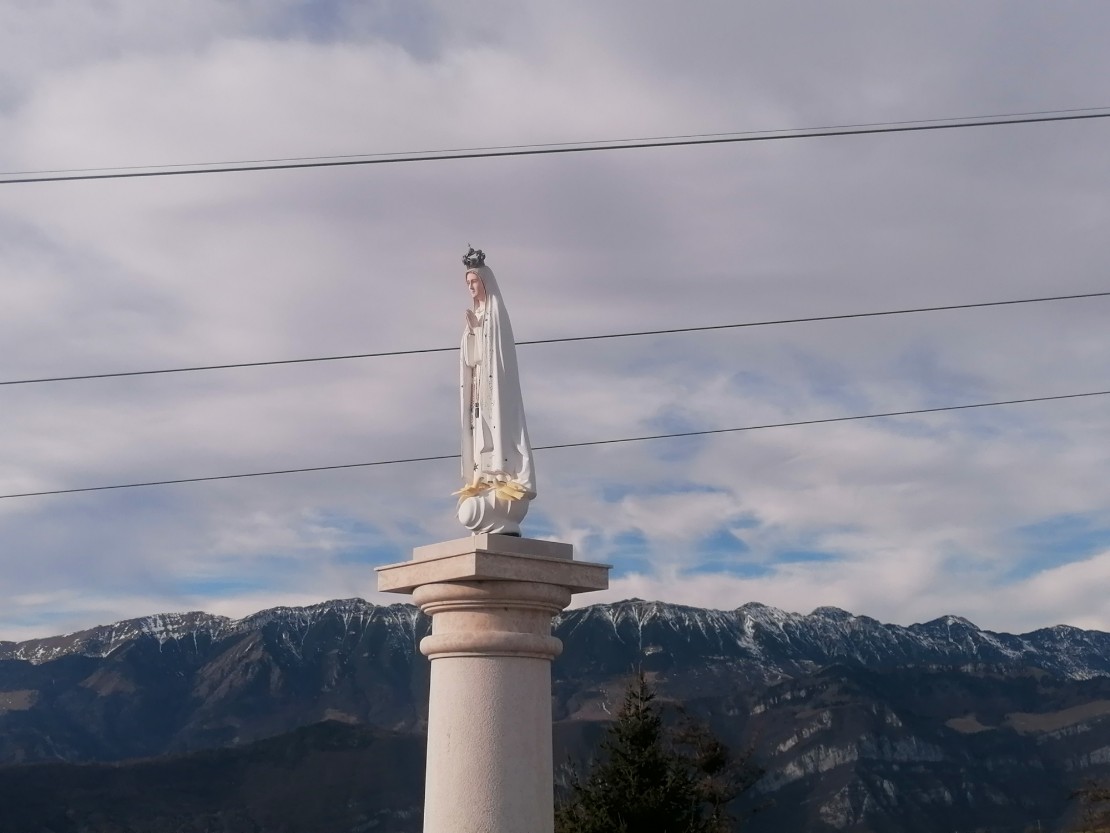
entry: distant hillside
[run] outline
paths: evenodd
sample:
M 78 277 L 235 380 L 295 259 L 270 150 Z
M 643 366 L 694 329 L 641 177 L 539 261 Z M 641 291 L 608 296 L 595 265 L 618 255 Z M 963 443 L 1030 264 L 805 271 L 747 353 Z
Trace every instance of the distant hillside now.
M 756 604 L 722 612 L 634 600 L 568 611 L 556 624 L 566 651 L 555 663 L 553 705 L 560 762 L 589 755 L 630 671 L 642 666 L 666 700 L 704 717 L 732 745 L 754 744 L 767 772 L 749 800 L 774 805 L 757 816 L 750 830 L 850 831 L 948 833 L 954 830 L 1015 831 L 1038 820 L 1047 831 L 1065 809 L 1068 791 L 1086 776 L 1110 774 L 1110 634 L 1059 627 L 1017 636 L 983 631 L 954 615 L 904 629 L 828 607 L 803 616 Z M 321 832 L 378 821 L 364 830 L 419 830 L 419 821 L 374 813 L 409 812 L 423 781 L 420 755 L 397 749 L 422 750 L 429 663 L 415 649 L 428 623 L 413 607 L 344 600 L 303 608 L 278 608 L 236 621 L 200 613 L 154 616 L 49 639 L 0 644 L 0 761 L 14 765 L 0 771 L 0 808 L 12 789 L 32 795 L 48 770 L 83 795 L 123 801 L 141 778 L 146 792 L 161 794 L 158 778 L 198 785 L 196 793 L 167 792 L 167 819 L 194 798 L 254 823 L 290 794 L 289 773 L 308 766 L 321 796 L 348 789 L 368 798 Z M 373 778 L 356 784 L 318 757 L 349 755 Z M 161 758 L 117 767 L 59 765 L 136 759 Z M 188 779 L 164 774 L 196 765 Z M 405 786 L 374 792 L 396 776 Z M 238 789 L 233 771 L 255 786 Z M 319 738 L 349 750 L 340 754 Z M 382 755 L 397 760 L 383 769 Z
M 423 739 L 329 721 L 236 749 L 215 749 L 167 759 L 121 764 L 47 764 L 0 769 L 0 833 L 294 833 L 353 833 L 372 830 L 376 833 L 407 833 L 421 830 L 423 781 L 413 776 L 423 771 Z

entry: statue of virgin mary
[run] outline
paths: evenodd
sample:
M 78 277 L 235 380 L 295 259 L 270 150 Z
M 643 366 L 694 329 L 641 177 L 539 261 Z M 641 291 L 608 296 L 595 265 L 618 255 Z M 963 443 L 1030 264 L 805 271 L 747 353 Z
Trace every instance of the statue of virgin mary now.
M 467 287 L 471 297 L 471 306 L 466 311 L 460 350 L 461 453 L 464 487 L 459 493 L 458 519 L 474 534 L 485 533 L 520 535 L 520 525 L 536 492 L 534 466 L 524 413 L 513 334 L 508 314 L 494 274 L 486 264 L 483 251 L 470 248 L 463 259 Z

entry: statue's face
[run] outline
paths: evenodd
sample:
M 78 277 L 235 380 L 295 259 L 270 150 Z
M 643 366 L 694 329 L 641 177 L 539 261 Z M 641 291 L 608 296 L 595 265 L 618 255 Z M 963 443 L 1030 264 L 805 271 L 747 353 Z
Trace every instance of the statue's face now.
M 484 303 L 486 299 L 486 291 L 483 283 L 479 276 L 472 272 L 466 273 L 466 283 L 471 296 L 477 303 Z

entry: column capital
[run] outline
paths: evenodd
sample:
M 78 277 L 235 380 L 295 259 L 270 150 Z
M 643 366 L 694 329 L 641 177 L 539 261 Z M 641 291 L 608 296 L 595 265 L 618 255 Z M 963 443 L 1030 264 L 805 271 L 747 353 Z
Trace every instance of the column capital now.
M 547 584 L 565 588 L 573 593 L 607 589 L 609 565 L 573 560 L 573 548 L 569 544 L 494 534 L 483 534 L 416 548 L 412 560 L 376 568 L 379 591 L 411 594 L 422 585 L 475 581 L 502 581 Z
M 453 656 L 514 656 L 551 660 L 562 652 L 561 641 L 550 635 L 550 620 L 569 604 L 572 595 L 569 589 L 556 585 L 531 582 L 501 581 L 474 581 L 422 585 L 414 590 L 414 600 L 422 611 L 433 618 L 433 633 L 420 642 L 420 651 L 431 659 Z

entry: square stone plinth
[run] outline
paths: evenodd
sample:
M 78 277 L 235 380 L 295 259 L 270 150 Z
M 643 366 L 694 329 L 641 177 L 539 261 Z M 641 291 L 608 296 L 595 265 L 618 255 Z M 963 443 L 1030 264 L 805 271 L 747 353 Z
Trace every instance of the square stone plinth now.
M 534 582 L 565 587 L 575 593 L 607 589 L 609 565 L 573 560 L 573 548 L 569 544 L 494 534 L 482 534 L 415 548 L 412 560 L 376 568 L 379 591 L 409 594 L 418 586 L 456 581 L 483 581 L 492 580 Z

